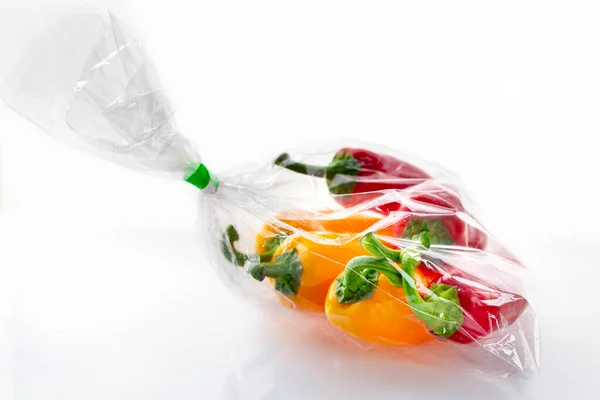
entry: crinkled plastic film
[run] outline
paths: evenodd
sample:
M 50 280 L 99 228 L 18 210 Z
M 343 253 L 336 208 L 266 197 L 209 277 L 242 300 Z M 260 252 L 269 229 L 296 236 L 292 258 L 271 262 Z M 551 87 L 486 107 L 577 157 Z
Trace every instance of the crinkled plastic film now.
M 191 143 L 176 128 L 173 111 L 153 66 L 140 44 L 115 17 L 84 14 L 65 18 L 32 47 L 0 93 L 8 104 L 52 135 L 127 167 L 188 182 L 200 188 L 202 225 L 209 257 L 228 284 L 245 298 L 270 309 L 290 324 L 309 326 L 315 336 L 325 337 L 348 351 L 363 350 L 380 351 L 391 357 L 439 366 L 443 361 L 461 359 L 470 369 L 493 375 L 536 375 L 539 367 L 540 345 L 535 313 L 528 301 L 522 283 L 523 265 L 481 225 L 459 179 L 440 166 L 411 155 L 371 144 L 342 141 L 322 150 L 288 151 L 259 166 L 234 167 L 230 172 L 213 173 L 204 166 Z

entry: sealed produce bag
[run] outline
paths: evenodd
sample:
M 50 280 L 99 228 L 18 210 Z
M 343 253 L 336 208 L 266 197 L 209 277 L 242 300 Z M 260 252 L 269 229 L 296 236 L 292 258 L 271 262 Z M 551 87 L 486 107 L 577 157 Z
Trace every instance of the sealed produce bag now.
M 471 370 L 506 376 L 513 374 L 535 375 L 539 367 L 539 337 L 535 315 L 522 286 L 523 265 L 480 224 L 459 180 L 443 168 L 412 155 L 370 144 L 341 142 L 320 150 L 286 150 L 260 165 L 216 173 L 205 166 L 191 142 L 178 131 L 171 106 L 154 67 L 138 41 L 114 15 L 80 14 L 63 18 L 34 43 L 1 88 L 0 96 L 14 109 L 52 135 L 116 163 L 146 172 L 184 181 L 197 187 L 201 201 L 201 226 L 208 255 L 229 286 L 249 300 L 274 311 L 291 324 L 308 326 L 349 351 L 379 349 L 390 356 L 439 365 L 440 354 L 465 361 Z

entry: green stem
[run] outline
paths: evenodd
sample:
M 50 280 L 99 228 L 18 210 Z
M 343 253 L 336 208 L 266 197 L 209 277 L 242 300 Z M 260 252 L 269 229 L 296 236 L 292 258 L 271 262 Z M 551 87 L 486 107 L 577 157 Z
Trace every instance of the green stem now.
M 236 249 L 235 244 L 240 238 L 237 229 L 233 225 L 229 225 L 223 234 L 221 241 L 221 251 L 225 258 L 234 264 L 238 266 L 243 266 L 250 256 L 244 253 L 240 252 Z
M 420 254 L 413 249 L 403 249 L 399 251 L 388 248 L 371 233 L 361 238 L 361 244 L 364 248 L 375 256 L 384 264 L 388 264 L 387 259 L 392 263 L 401 263 L 401 270 L 393 273 L 394 282 L 386 275 L 392 284 L 401 283 L 406 300 L 415 315 L 436 335 L 447 338 L 454 334 L 461 326 L 464 319 L 456 286 L 441 284 L 431 284 L 425 298 L 422 298 L 417 289 L 414 276 L 415 269 L 421 264 Z M 425 235 L 421 235 L 422 244 L 427 248 L 429 238 L 425 229 Z M 339 299 L 346 301 L 342 295 L 347 294 L 340 291 Z M 389 268 L 385 267 L 380 273 L 385 273 Z M 400 279 L 396 278 L 394 274 L 400 274 Z
M 256 280 L 261 281 L 266 277 L 273 278 L 275 290 L 287 296 L 295 296 L 298 292 L 300 286 L 303 269 L 302 264 L 296 250 L 293 249 L 276 256 L 274 262 L 251 263 L 246 267 L 247 272 Z
M 412 305 L 424 304 L 424 301 L 416 288 L 414 277 L 414 271 L 420 263 L 420 259 L 419 255 L 408 250 L 399 251 L 390 248 L 383 244 L 373 233 L 369 233 L 360 239 L 360 243 L 365 249 L 375 256 L 383 258 L 395 263 L 401 263 L 402 273 L 394 268 L 395 274 L 399 275 L 399 278 L 393 278 L 402 285 L 408 303 Z M 395 283 L 387 275 L 386 276 L 391 283 Z
M 251 256 L 240 252 L 235 248 L 235 243 L 239 238 L 239 234 L 233 225 L 230 225 L 223 234 L 221 242 L 221 250 L 225 258 L 237 266 L 245 267 L 248 274 L 258 281 L 262 281 L 267 277 L 273 278 L 275 282 L 274 289 L 280 293 L 287 296 L 295 296 L 298 291 L 303 271 L 303 268 L 296 249 L 289 250 L 274 257 L 275 253 L 280 246 L 286 235 L 280 235 L 269 238 L 264 244 L 265 252 L 255 256 Z
M 383 274 L 394 287 L 402 287 L 402 277 L 399 271 L 384 258 L 378 258 L 367 256 L 358 256 L 349 261 L 343 273 L 336 279 L 335 294 L 340 304 L 352 304 L 370 298 L 378 284 L 380 274 Z
M 385 245 L 372 233 L 368 233 L 368 234 L 362 237 L 360 241 L 361 244 L 365 249 L 376 257 L 384 258 L 392 262 L 399 262 L 401 258 L 401 252 L 397 250 L 391 249 Z
M 288 153 L 283 153 L 276 159 L 274 163 L 279 166 L 298 173 L 315 177 L 319 177 L 322 178 L 328 176 L 329 168 L 324 166 L 317 166 L 296 162 L 291 159 Z
M 238 231 L 233 225 L 229 225 L 223 234 L 221 241 L 221 251 L 226 259 L 238 266 L 244 266 L 247 260 L 258 257 L 262 263 L 271 260 L 275 252 L 281 243 L 284 237 L 283 235 L 274 236 L 266 241 L 265 246 L 265 251 L 255 256 L 251 256 L 241 252 L 236 249 L 235 244 L 240 238 Z
M 451 336 L 462 326 L 464 319 L 457 288 L 451 285 L 439 284 L 431 284 L 424 300 L 417 290 L 414 280 L 414 271 L 421 261 L 419 255 L 413 251 L 404 249 L 402 252 L 401 260 L 403 275 L 403 287 L 406 300 L 416 316 L 425 323 L 429 330 L 440 337 L 447 338 Z
M 353 258 L 347 265 L 346 268 L 358 272 L 365 269 L 368 269 L 376 271 L 384 275 L 393 286 L 400 287 L 402 284 L 402 274 L 392 265 L 384 259 L 365 256 Z
M 274 262 L 272 263 L 263 263 L 253 264 L 248 267 L 247 271 L 251 276 L 257 280 L 261 281 L 265 279 L 265 277 L 274 278 L 281 278 L 289 276 L 291 272 L 290 268 L 289 263 L 285 262 Z
M 384 244 L 372 233 L 369 233 L 362 237 L 360 241 L 361 245 L 368 251 L 376 257 L 382 258 L 394 263 L 401 263 L 403 273 L 398 272 L 394 267 L 394 272 L 400 275 L 400 281 L 408 295 L 406 296 L 416 296 L 415 301 L 422 300 L 414 284 L 414 271 L 420 263 L 420 256 L 414 251 L 404 249 L 400 251 L 389 248 Z
M 414 271 L 419 264 L 421 259 L 417 258 L 405 251 L 402 251 L 401 260 L 402 271 L 404 272 L 403 277 L 403 287 L 407 301 L 411 305 L 422 304 L 426 303 L 425 302 L 416 288 L 414 277 Z

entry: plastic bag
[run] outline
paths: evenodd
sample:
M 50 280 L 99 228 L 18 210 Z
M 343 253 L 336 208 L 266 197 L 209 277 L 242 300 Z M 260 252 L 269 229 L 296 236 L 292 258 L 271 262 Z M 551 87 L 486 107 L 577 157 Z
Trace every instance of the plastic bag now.
M 35 44 L 0 93 L 8 104 L 49 133 L 127 167 L 189 182 L 201 190 L 202 227 L 210 257 L 228 284 L 250 300 L 276 311 L 278 318 L 294 326 L 310 327 L 314 337 L 327 337 L 352 352 L 356 349 L 380 351 L 390 356 L 438 366 L 465 359 L 472 370 L 504 376 L 519 372 L 530 376 L 538 372 L 540 345 L 535 313 L 527 301 L 521 281 L 523 265 L 480 224 L 458 178 L 439 166 L 411 155 L 369 144 L 345 142 L 320 151 L 283 153 L 262 166 L 240 168 L 215 175 L 206 168 L 190 142 L 178 132 L 169 101 L 153 66 L 140 44 L 115 17 L 85 14 L 68 17 Z

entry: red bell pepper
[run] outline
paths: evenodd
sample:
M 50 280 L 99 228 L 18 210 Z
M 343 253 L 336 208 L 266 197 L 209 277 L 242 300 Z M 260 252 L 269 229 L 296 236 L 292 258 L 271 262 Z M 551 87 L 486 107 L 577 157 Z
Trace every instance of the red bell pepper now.
M 358 148 L 341 148 L 334 156 L 328 166 L 315 166 L 293 161 L 287 153 L 282 154 L 275 160 L 275 164 L 290 170 L 303 174 L 316 177 L 325 178 L 329 191 L 337 202 L 345 207 L 355 206 L 380 195 L 379 191 L 394 189 L 398 190 L 405 189 L 423 182 L 432 178 L 426 172 L 411 164 L 393 157 Z M 398 203 L 392 203 L 380 206 L 377 210 L 385 214 L 398 209 Z
M 456 268 L 444 264 L 443 269 L 434 267 L 436 278 L 431 280 L 431 284 L 443 284 L 455 287 L 457 291 L 464 318 L 462 326 L 448 339 L 452 341 L 465 344 L 473 342 L 494 332 L 502 329 L 514 323 L 528 306 L 527 300 L 520 295 L 504 291 L 471 275 Z M 431 264 L 426 261 L 429 271 L 433 270 Z M 442 262 L 436 261 L 434 265 L 440 265 Z
M 286 152 L 276 159 L 275 164 L 298 173 L 326 179 L 329 191 L 337 202 L 347 208 L 375 200 L 383 195 L 385 190 L 405 190 L 411 201 L 435 207 L 437 212 L 445 215 L 425 217 L 411 215 L 397 223 L 394 229 L 395 236 L 409 239 L 413 239 L 426 229 L 433 244 L 463 246 L 484 249 L 487 243 L 487 235 L 462 221 L 455 213 L 466 212 L 459 198 L 447 188 L 433 181 L 428 174 L 412 164 L 400 160 L 391 156 L 379 154 L 365 149 L 343 148 L 336 153 L 328 166 L 316 166 L 292 161 Z M 413 212 L 412 208 L 397 201 L 382 204 L 377 204 L 369 209 L 385 215 L 395 211 Z

